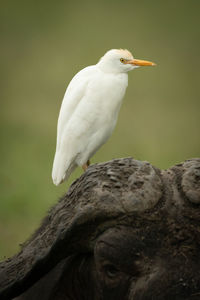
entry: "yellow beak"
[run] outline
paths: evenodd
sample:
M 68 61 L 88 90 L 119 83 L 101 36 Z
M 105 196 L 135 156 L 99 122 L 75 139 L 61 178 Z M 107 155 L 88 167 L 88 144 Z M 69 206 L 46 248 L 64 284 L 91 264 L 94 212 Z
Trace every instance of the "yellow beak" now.
M 144 60 L 135 59 L 127 61 L 127 64 L 130 64 L 138 66 L 153 66 L 157 65 L 153 62 L 148 61 Z

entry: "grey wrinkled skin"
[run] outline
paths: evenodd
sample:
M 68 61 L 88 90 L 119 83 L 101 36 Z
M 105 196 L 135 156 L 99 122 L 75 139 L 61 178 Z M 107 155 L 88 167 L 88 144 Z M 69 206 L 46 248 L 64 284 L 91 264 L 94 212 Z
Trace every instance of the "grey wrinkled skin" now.
M 135 160 L 131 158 L 124 158 L 90 166 L 86 172 L 72 184 L 68 192 L 51 210 L 43 221 L 41 226 L 25 244 L 17 255 L 0 263 L 0 299 L 30 300 L 34 299 L 53 300 L 151 300 L 182 300 L 187 299 L 196 300 L 200 298 L 200 159 L 190 159 L 165 171 L 161 171 L 148 163 Z

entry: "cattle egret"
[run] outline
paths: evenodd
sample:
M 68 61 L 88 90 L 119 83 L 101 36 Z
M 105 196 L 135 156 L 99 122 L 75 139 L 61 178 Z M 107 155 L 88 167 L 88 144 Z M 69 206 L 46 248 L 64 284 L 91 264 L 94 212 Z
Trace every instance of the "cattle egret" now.
M 85 171 L 89 165 L 89 160 L 94 154 L 108 139 L 111 135 L 115 127 L 120 108 L 128 83 L 128 77 L 127 72 L 132 70 L 140 66 L 155 66 L 153 62 L 143 60 L 135 59 L 128 50 L 118 49 L 112 49 L 105 53 L 96 65 L 86 67 L 75 75 L 67 88 L 61 107 L 58 120 L 57 131 L 57 140 L 56 151 L 53 165 L 52 176 L 54 184 L 58 185 L 68 178 L 75 168 L 80 165 Z

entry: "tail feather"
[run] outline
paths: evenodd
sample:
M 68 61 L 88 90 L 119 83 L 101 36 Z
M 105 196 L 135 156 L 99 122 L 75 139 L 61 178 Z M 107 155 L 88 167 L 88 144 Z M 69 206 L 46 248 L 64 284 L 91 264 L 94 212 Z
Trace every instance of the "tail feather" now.
M 56 152 L 53 165 L 52 174 L 53 183 L 56 185 L 58 185 L 62 183 L 64 181 L 68 179 L 71 174 L 77 166 L 73 159 L 67 160 L 66 159 L 65 155 L 61 154 L 63 153 Z

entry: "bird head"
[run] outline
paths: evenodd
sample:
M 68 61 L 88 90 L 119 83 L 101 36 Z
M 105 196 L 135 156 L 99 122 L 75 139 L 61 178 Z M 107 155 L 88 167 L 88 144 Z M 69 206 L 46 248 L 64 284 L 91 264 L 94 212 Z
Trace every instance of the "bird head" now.
M 128 50 L 120 49 L 114 49 L 107 51 L 103 57 L 100 60 L 98 64 L 100 67 L 104 72 L 113 73 L 125 73 L 141 66 L 155 66 L 155 63 L 149 61 L 137 59 L 134 58 L 132 54 Z

